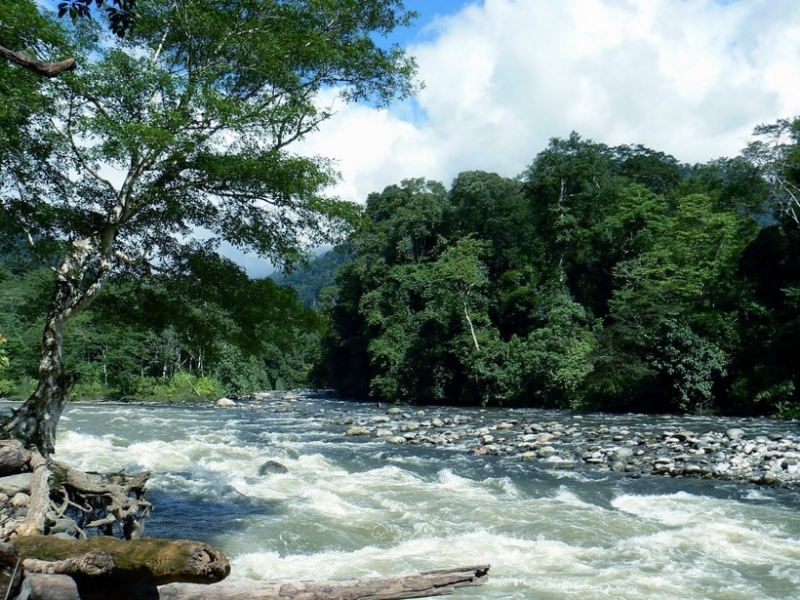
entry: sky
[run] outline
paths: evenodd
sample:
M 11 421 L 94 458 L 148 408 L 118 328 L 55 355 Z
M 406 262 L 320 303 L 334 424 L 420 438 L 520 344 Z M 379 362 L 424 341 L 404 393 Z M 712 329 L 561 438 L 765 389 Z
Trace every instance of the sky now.
M 423 177 L 449 183 L 461 171 L 477 169 L 513 176 L 520 174 L 553 137 L 566 137 L 574 130 L 584 137 L 608 144 L 641 144 L 691 163 L 739 154 L 755 126 L 800 113 L 800 0 L 407 0 L 406 7 L 421 13 L 416 26 L 392 37 L 417 59 L 424 88 L 414 100 L 379 110 L 367 106 L 333 103 L 338 113 L 294 150 L 334 158 L 343 179 L 330 193 L 363 203 L 369 193 L 411 177 Z
M 323 106 L 334 105 L 337 114 L 292 149 L 298 153 L 333 158 L 342 178 L 329 194 L 363 204 L 369 194 L 413 176 L 441 181 L 448 187 L 458 172 L 480 169 L 512 177 L 522 173 L 552 137 L 566 137 L 574 130 L 585 138 L 610 145 L 641 144 L 691 164 L 740 153 L 755 126 L 800 114 L 800 0 L 405 0 L 406 7 L 421 14 L 414 27 L 396 32 L 389 41 L 401 44 L 419 63 L 419 79 L 425 86 L 415 98 L 380 110 L 370 106 L 343 104 L 331 90 L 319 100 Z M 227 248 L 227 253 L 256 278 L 272 271 L 269 263 Z

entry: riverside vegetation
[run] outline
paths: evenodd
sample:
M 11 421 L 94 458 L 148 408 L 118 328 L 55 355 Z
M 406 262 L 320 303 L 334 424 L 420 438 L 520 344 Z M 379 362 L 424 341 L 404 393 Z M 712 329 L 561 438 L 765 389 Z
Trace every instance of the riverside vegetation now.
M 517 179 L 479 171 L 459 174 L 449 190 L 436 181 L 408 180 L 370 196 L 357 228 L 343 245 L 290 274 L 252 281 L 234 263 L 198 248 L 187 255 L 179 272 L 131 280 L 123 272 L 110 281 L 106 293 L 69 325 L 64 361 L 80 376 L 73 395 L 80 399 L 192 400 L 241 395 L 258 390 L 313 386 L 333 388 L 346 397 L 406 403 L 444 403 L 468 406 L 523 406 L 593 410 L 795 416 L 798 412 L 797 371 L 792 352 L 800 327 L 795 303 L 800 284 L 799 234 L 791 195 L 799 174 L 800 122 L 795 118 L 760 128 L 741 156 L 692 166 L 642 146 L 611 147 L 575 136 L 554 140 Z M 53 275 L 31 267 L 27 250 L 19 243 L 0 263 L 0 320 L 10 364 L 0 376 L 0 393 L 23 397 L 34 380 L 35 343 L 46 306 L 43 294 Z M 304 298 L 305 307 L 295 292 L 275 282 L 290 283 Z
M 84 473 L 53 459 L 57 425 L 80 375 L 64 363 L 64 335 L 110 285 L 158 273 L 162 278 L 150 292 L 171 295 L 170 287 L 180 279 L 191 288 L 204 283 L 195 279 L 200 272 L 218 281 L 215 306 L 227 306 L 240 316 L 258 309 L 253 299 L 281 293 L 269 282 L 232 283 L 237 269 L 226 269 L 216 250 L 224 242 L 285 265 L 300 258 L 306 245 L 334 241 L 356 214 L 352 204 L 320 194 L 336 177 L 326 159 L 297 157 L 286 148 L 313 131 L 333 113 L 319 105 L 318 93 L 336 86 L 340 100 L 385 103 L 413 92 L 415 63 L 402 49 L 377 42 L 415 17 L 398 0 L 316 1 L 235 0 L 224 4 L 195 0 L 178 3 L 154 0 L 68 0 L 59 4 L 57 16 L 33 0 L 0 0 L 0 239 L 5 259 L 38 262 L 41 287 L 33 298 L 42 307 L 36 371 L 24 402 L 0 421 L 0 472 L 16 481 L 14 497 L 4 497 L 0 549 L 0 583 L 5 598 L 53 599 L 107 597 L 109 592 L 127 597 L 320 597 L 314 584 L 271 589 L 216 587 L 210 593 L 183 588 L 155 589 L 159 584 L 216 583 L 230 572 L 223 552 L 194 541 L 139 539 L 149 504 L 142 497 L 149 474 Z M 450 592 L 454 587 L 483 581 L 488 565 L 337 586 L 323 585 L 327 597 L 415 597 Z M 200 301 L 188 311 L 190 319 L 201 323 L 190 339 L 218 337 L 211 309 Z M 0 370 L 14 369 L 17 311 L 5 311 L 1 344 L 9 338 L 9 359 L 0 354 Z M 202 350 L 186 357 L 201 374 L 180 379 L 201 398 L 214 384 L 202 376 L 206 357 Z M 235 335 L 240 350 L 246 337 L 264 335 L 253 315 Z M 151 315 L 155 306 L 139 293 L 143 314 Z M 93 527 L 105 535 L 85 539 Z M 2 281 L 14 275 L 3 269 Z
M 795 364 L 789 359 L 797 334 L 797 217 L 800 123 L 797 119 L 760 127 L 742 156 L 693 166 L 640 145 L 609 147 L 578 136 L 553 140 L 517 179 L 481 172 L 461 173 L 448 190 L 442 183 L 415 178 L 370 195 L 364 208 L 322 194 L 337 176 L 326 159 L 297 157 L 287 149 L 333 115 L 318 106 L 318 93 L 336 85 L 345 101 L 388 102 L 414 93 L 415 63 L 402 49 L 375 43 L 414 17 L 399 0 L 233 1 L 223 5 L 203 1 L 117 0 L 105 10 L 101 0 L 69 0 L 60 9 L 73 23 L 62 22 L 31 0 L 0 0 L 0 74 L 4 99 L 0 112 L 0 304 L 0 394 L 25 400 L 0 426 L 5 437 L 3 464 L 16 475 L 30 472 L 27 503 L 17 492 L 5 506 L 3 569 L 9 592 L 19 585 L 19 567 L 86 578 L 121 574 L 113 550 L 75 542 L 89 527 L 134 540 L 149 506 L 141 496 L 147 474 L 86 474 L 53 460 L 56 426 L 69 397 L 199 399 L 307 383 L 329 386 L 348 396 L 405 403 L 532 406 L 629 411 L 795 415 L 798 410 Z M 725 472 L 767 483 L 787 480 L 796 473 L 796 445 L 790 440 L 679 431 L 663 436 L 616 431 L 613 448 L 598 429 L 595 443 L 579 451 L 583 462 L 642 472 L 719 476 Z M 341 242 L 346 264 L 312 301 L 320 313 L 301 306 L 295 294 L 268 280 L 251 280 L 219 251 L 222 243 L 253 251 L 283 267 L 301 262 L 309 246 Z M 531 423 L 511 437 L 492 434 L 519 425 L 510 421 L 477 429 L 477 454 L 510 453 L 568 464 L 571 449 L 554 447 L 564 427 Z M 219 579 L 227 574 L 227 558 L 191 543 L 172 573 L 145 576 L 145 583 Z M 75 511 L 67 551 L 57 556 L 26 535 L 43 533 Z M 488 567 L 456 569 L 456 577 L 482 581 Z M 150 554 L 131 570 L 163 562 Z M 417 440 L 411 429 L 386 441 Z

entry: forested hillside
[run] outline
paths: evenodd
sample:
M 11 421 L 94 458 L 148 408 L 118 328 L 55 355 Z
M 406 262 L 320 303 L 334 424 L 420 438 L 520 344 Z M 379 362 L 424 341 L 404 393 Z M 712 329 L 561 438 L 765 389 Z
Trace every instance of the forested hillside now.
M 798 368 L 792 349 L 799 341 L 800 235 L 794 213 L 798 176 L 798 120 L 761 128 L 743 156 L 690 166 L 666 154 L 639 146 L 611 147 L 572 135 L 567 139 L 554 139 L 519 177 L 511 179 L 480 171 L 461 173 L 449 186 L 423 179 L 406 180 L 369 196 L 366 207 L 367 225 L 349 240 L 358 257 L 339 271 L 337 303 L 328 310 L 330 326 L 315 373 L 319 384 L 335 387 L 344 395 L 401 402 L 476 405 L 513 405 L 642 411 L 798 414 Z
M 275 273 L 272 277 L 277 283 L 290 287 L 296 291 L 300 300 L 305 306 L 318 309 L 323 307 L 332 300 L 332 296 L 335 295 L 335 273 L 339 267 L 351 261 L 353 257 L 345 248 L 341 247 L 322 253 L 306 264 L 285 272 Z

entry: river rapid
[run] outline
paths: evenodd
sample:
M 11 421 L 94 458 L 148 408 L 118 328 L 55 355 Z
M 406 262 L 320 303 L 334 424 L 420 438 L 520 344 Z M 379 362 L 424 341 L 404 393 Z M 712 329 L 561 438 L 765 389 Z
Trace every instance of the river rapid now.
M 146 536 L 200 539 L 223 549 L 232 561 L 232 579 L 341 579 L 389 575 L 456 566 L 491 564 L 489 582 L 482 587 L 458 589 L 456 598 L 492 600 L 597 599 L 795 599 L 800 597 L 800 489 L 769 487 L 740 482 L 651 475 L 634 478 L 625 473 L 582 466 L 573 470 L 554 470 L 541 461 L 524 461 L 512 456 L 474 456 L 465 446 L 429 447 L 390 444 L 373 436 L 345 436 L 344 416 L 361 423 L 386 413 L 387 408 L 302 395 L 278 403 L 262 402 L 234 408 L 92 404 L 69 406 L 60 421 L 56 457 L 84 470 L 152 470 L 148 499 L 156 505 L 146 524 Z M 717 431 L 750 425 L 746 420 L 639 416 L 584 415 L 582 419 L 600 424 Z M 489 410 L 424 407 L 426 418 L 478 415 L 485 421 L 570 419 L 570 414 L 530 410 Z M 760 430 L 800 431 L 798 423 L 759 421 Z M 259 469 L 269 459 L 283 464 L 289 472 L 258 475 Z

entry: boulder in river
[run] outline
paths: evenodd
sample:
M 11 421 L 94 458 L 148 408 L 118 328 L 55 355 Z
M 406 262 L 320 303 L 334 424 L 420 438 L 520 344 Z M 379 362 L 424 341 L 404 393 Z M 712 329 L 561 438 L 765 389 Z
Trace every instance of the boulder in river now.
M 268 460 L 259 467 L 258 474 L 260 476 L 271 474 L 283 474 L 288 473 L 288 468 L 280 462 L 272 460 Z
M 745 431 L 739 428 L 731 428 L 726 431 L 726 435 L 729 440 L 739 440 L 745 436 Z
M 345 435 L 350 436 L 364 436 L 370 434 L 370 430 L 366 427 L 362 426 L 354 425 L 346 431 Z

